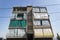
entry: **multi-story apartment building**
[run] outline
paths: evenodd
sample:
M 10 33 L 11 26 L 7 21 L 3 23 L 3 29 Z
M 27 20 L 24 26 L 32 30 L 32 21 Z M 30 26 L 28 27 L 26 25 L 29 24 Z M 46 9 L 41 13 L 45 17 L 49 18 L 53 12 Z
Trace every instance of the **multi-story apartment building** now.
M 7 40 L 53 40 L 53 36 L 54 36 L 52 28 L 48 14 L 47 9 L 46 7 L 38 7 L 28 6 L 26 7 L 13 7 L 12 14 L 11 18 L 10 18 L 9 31 L 7 34 L 7 38 L 6 36 Z

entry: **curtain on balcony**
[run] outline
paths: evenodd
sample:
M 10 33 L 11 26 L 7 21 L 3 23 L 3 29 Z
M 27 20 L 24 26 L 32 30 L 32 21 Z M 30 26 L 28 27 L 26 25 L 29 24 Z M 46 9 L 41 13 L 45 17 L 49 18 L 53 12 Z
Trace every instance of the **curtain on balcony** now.
M 26 27 L 26 20 L 11 20 L 10 23 L 9 27 Z

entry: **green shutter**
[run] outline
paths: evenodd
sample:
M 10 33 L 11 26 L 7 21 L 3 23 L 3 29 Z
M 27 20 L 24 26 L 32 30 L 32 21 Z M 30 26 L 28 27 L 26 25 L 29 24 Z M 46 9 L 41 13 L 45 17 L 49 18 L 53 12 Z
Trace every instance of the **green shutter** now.
M 26 26 L 26 20 L 22 20 L 21 22 L 21 26 L 24 27 Z
M 10 23 L 10 25 L 8 26 L 13 27 L 26 27 L 26 20 L 11 20 Z
M 18 25 L 18 21 L 16 20 L 11 20 L 10 23 L 10 27 L 17 27 Z
M 19 24 L 18 24 L 20 28 L 21 26 L 21 20 L 19 20 Z

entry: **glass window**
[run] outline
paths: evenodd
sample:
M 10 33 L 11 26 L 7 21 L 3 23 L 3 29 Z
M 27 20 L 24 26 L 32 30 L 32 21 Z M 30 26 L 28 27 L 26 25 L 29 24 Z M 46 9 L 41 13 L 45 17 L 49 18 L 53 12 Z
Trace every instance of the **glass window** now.
M 10 32 L 10 36 L 14 36 L 14 29 L 10 29 L 9 32 Z
M 42 20 L 42 25 L 45 26 L 49 26 L 50 25 L 48 20 Z
M 27 13 L 24 13 L 24 19 L 27 19 Z
M 34 18 L 39 19 L 40 19 L 40 13 L 34 13 L 33 12 Z
M 26 33 L 25 30 L 26 29 L 18 29 L 18 36 L 23 37 L 24 37 Z
M 33 12 L 39 12 L 39 8 L 33 8 Z
M 34 20 L 33 23 L 35 26 L 40 26 L 41 24 L 40 20 Z
M 13 13 L 11 16 L 11 18 L 16 18 L 17 14 Z
M 26 19 L 27 19 L 27 14 L 25 13 L 18 13 L 17 16 L 17 18 L 23 19 L 21 18 Z
M 40 13 L 40 17 L 43 18 L 48 18 L 48 14 L 46 13 Z
M 18 18 L 23 18 L 24 14 L 25 13 L 20 13 L 18 14 L 17 15 Z
M 47 12 L 46 8 L 40 8 L 40 12 Z

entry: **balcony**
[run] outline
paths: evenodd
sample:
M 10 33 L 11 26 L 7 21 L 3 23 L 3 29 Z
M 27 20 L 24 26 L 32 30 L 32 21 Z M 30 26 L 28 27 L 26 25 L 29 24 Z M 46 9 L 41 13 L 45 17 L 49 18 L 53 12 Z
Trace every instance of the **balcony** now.
M 25 29 L 9 29 L 9 31 L 6 36 L 6 38 L 26 38 L 26 33 Z
M 49 20 L 33 20 L 33 28 L 50 28 L 51 26 Z
M 26 28 L 26 20 L 11 20 L 9 26 L 9 28 Z
M 33 15 L 33 19 L 48 19 L 48 14 L 46 13 L 33 13 L 34 17 Z
M 52 38 L 53 36 L 52 30 L 50 29 L 34 29 L 34 38 Z
M 27 14 L 23 12 L 21 13 L 22 12 L 18 13 L 13 13 L 11 16 L 12 21 L 13 19 L 20 20 L 24 20 L 22 19 L 27 20 L 27 15 L 26 17 Z

